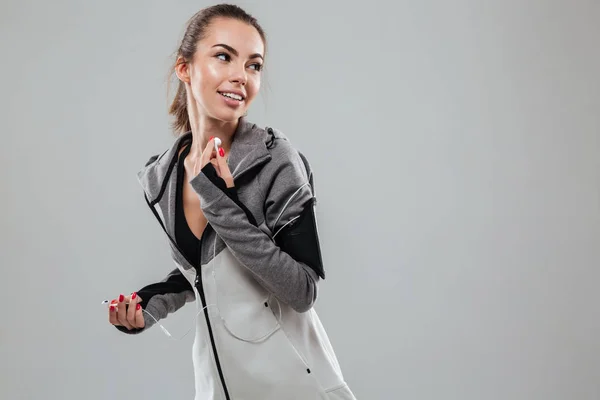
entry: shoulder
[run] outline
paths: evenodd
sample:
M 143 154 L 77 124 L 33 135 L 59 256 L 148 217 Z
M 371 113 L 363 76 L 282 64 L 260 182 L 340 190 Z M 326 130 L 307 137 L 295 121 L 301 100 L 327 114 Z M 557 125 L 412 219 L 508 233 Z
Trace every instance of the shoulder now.
M 312 187 L 313 183 L 313 173 L 309 161 L 303 152 L 293 145 L 292 141 L 280 130 L 271 127 L 265 127 L 266 141 L 266 146 L 271 156 L 271 159 L 263 170 L 261 175 L 261 181 L 267 184 L 268 187 L 279 186 L 284 186 L 290 189 L 308 184 Z
M 191 132 L 188 132 L 177 137 L 165 148 L 159 153 L 153 153 L 149 156 L 144 164 L 144 168 L 154 165 L 156 166 L 163 163 L 163 160 L 172 160 L 172 156 L 178 156 L 184 149 L 191 139 Z
M 164 152 L 156 154 L 151 155 L 146 162 L 145 161 L 144 167 L 147 167 L 154 163 L 159 159 L 161 155 L 162 155 L 167 152 L 165 150 Z
M 285 167 L 298 169 L 300 171 L 305 171 L 308 175 L 312 172 L 307 158 L 303 152 L 294 146 L 289 138 L 279 129 L 271 127 L 265 127 L 266 139 L 266 144 L 271 156 L 271 163 L 278 167 Z

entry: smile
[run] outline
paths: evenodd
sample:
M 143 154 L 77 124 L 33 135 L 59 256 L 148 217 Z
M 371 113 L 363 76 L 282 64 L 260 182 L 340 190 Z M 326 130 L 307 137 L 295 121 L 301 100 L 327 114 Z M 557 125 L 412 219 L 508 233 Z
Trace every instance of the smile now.
M 234 93 L 226 92 L 217 92 L 220 94 L 225 97 L 233 99 L 239 101 L 243 101 L 244 99 L 244 97 Z

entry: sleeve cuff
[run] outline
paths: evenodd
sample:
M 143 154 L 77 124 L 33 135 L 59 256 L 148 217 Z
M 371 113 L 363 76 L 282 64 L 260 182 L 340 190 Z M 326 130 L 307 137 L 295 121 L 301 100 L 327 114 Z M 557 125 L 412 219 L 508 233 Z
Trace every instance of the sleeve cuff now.
M 190 182 L 191 185 L 198 194 L 202 197 L 204 207 L 208 207 L 219 200 L 223 195 L 227 195 L 229 197 L 237 199 L 237 190 L 235 186 L 231 188 L 227 188 L 225 181 L 217 175 L 216 170 L 212 164 L 208 163 L 197 176 L 193 178 Z
M 220 203 L 224 208 L 229 207 L 239 207 L 246 215 L 250 223 L 255 226 L 259 226 L 251 211 L 241 202 L 238 196 L 237 189 L 235 186 L 228 188 L 224 180 L 218 176 L 216 170 L 210 162 L 202 169 L 201 173 L 190 182 L 194 189 L 202 197 L 202 208 L 206 209 L 212 206 L 225 196 L 230 198 L 233 202 L 233 204 Z

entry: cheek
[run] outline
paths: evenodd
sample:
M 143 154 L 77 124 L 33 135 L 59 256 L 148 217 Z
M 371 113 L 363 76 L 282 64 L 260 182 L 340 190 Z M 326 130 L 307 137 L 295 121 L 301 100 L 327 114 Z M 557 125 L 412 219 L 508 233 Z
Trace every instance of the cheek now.
M 219 78 L 222 73 L 222 68 L 219 68 L 219 66 L 213 63 L 207 63 L 204 67 L 202 71 L 202 75 L 205 77 L 204 81 L 208 83 L 215 83 Z
M 257 95 L 260 89 L 261 84 L 261 80 L 260 76 L 255 76 L 257 77 L 250 77 L 247 83 L 247 91 L 249 95 L 253 98 Z
M 213 93 L 216 89 L 220 81 L 220 69 L 215 64 L 208 63 L 197 70 L 195 76 L 196 80 L 194 85 L 194 90 L 200 95 L 204 94 Z

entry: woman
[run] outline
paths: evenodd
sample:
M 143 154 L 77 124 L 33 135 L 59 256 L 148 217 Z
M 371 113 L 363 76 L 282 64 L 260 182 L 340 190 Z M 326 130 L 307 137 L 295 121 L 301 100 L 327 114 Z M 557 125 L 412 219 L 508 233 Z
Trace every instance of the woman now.
M 295 399 L 355 399 L 344 379 L 331 345 L 314 309 L 319 279 L 324 279 L 314 208 L 314 196 L 310 166 L 302 154 L 293 148 L 282 133 L 269 128 L 263 129 L 247 121 L 244 115 L 259 91 L 265 52 L 265 34 L 255 19 L 235 5 L 218 5 L 200 11 L 190 20 L 179 49 L 174 70 L 179 80 L 178 92 L 170 110 L 175 119 L 174 128 L 180 135 L 165 153 L 151 157 L 138 174 L 147 202 L 167 235 L 176 268 L 163 281 L 146 286 L 130 296 L 119 296 L 109 307 L 109 322 L 125 333 L 140 333 L 158 321 L 194 299 L 200 312 L 193 349 L 196 399 L 272 400 Z M 220 146 L 215 147 L 215 137 L 220 139 Z

